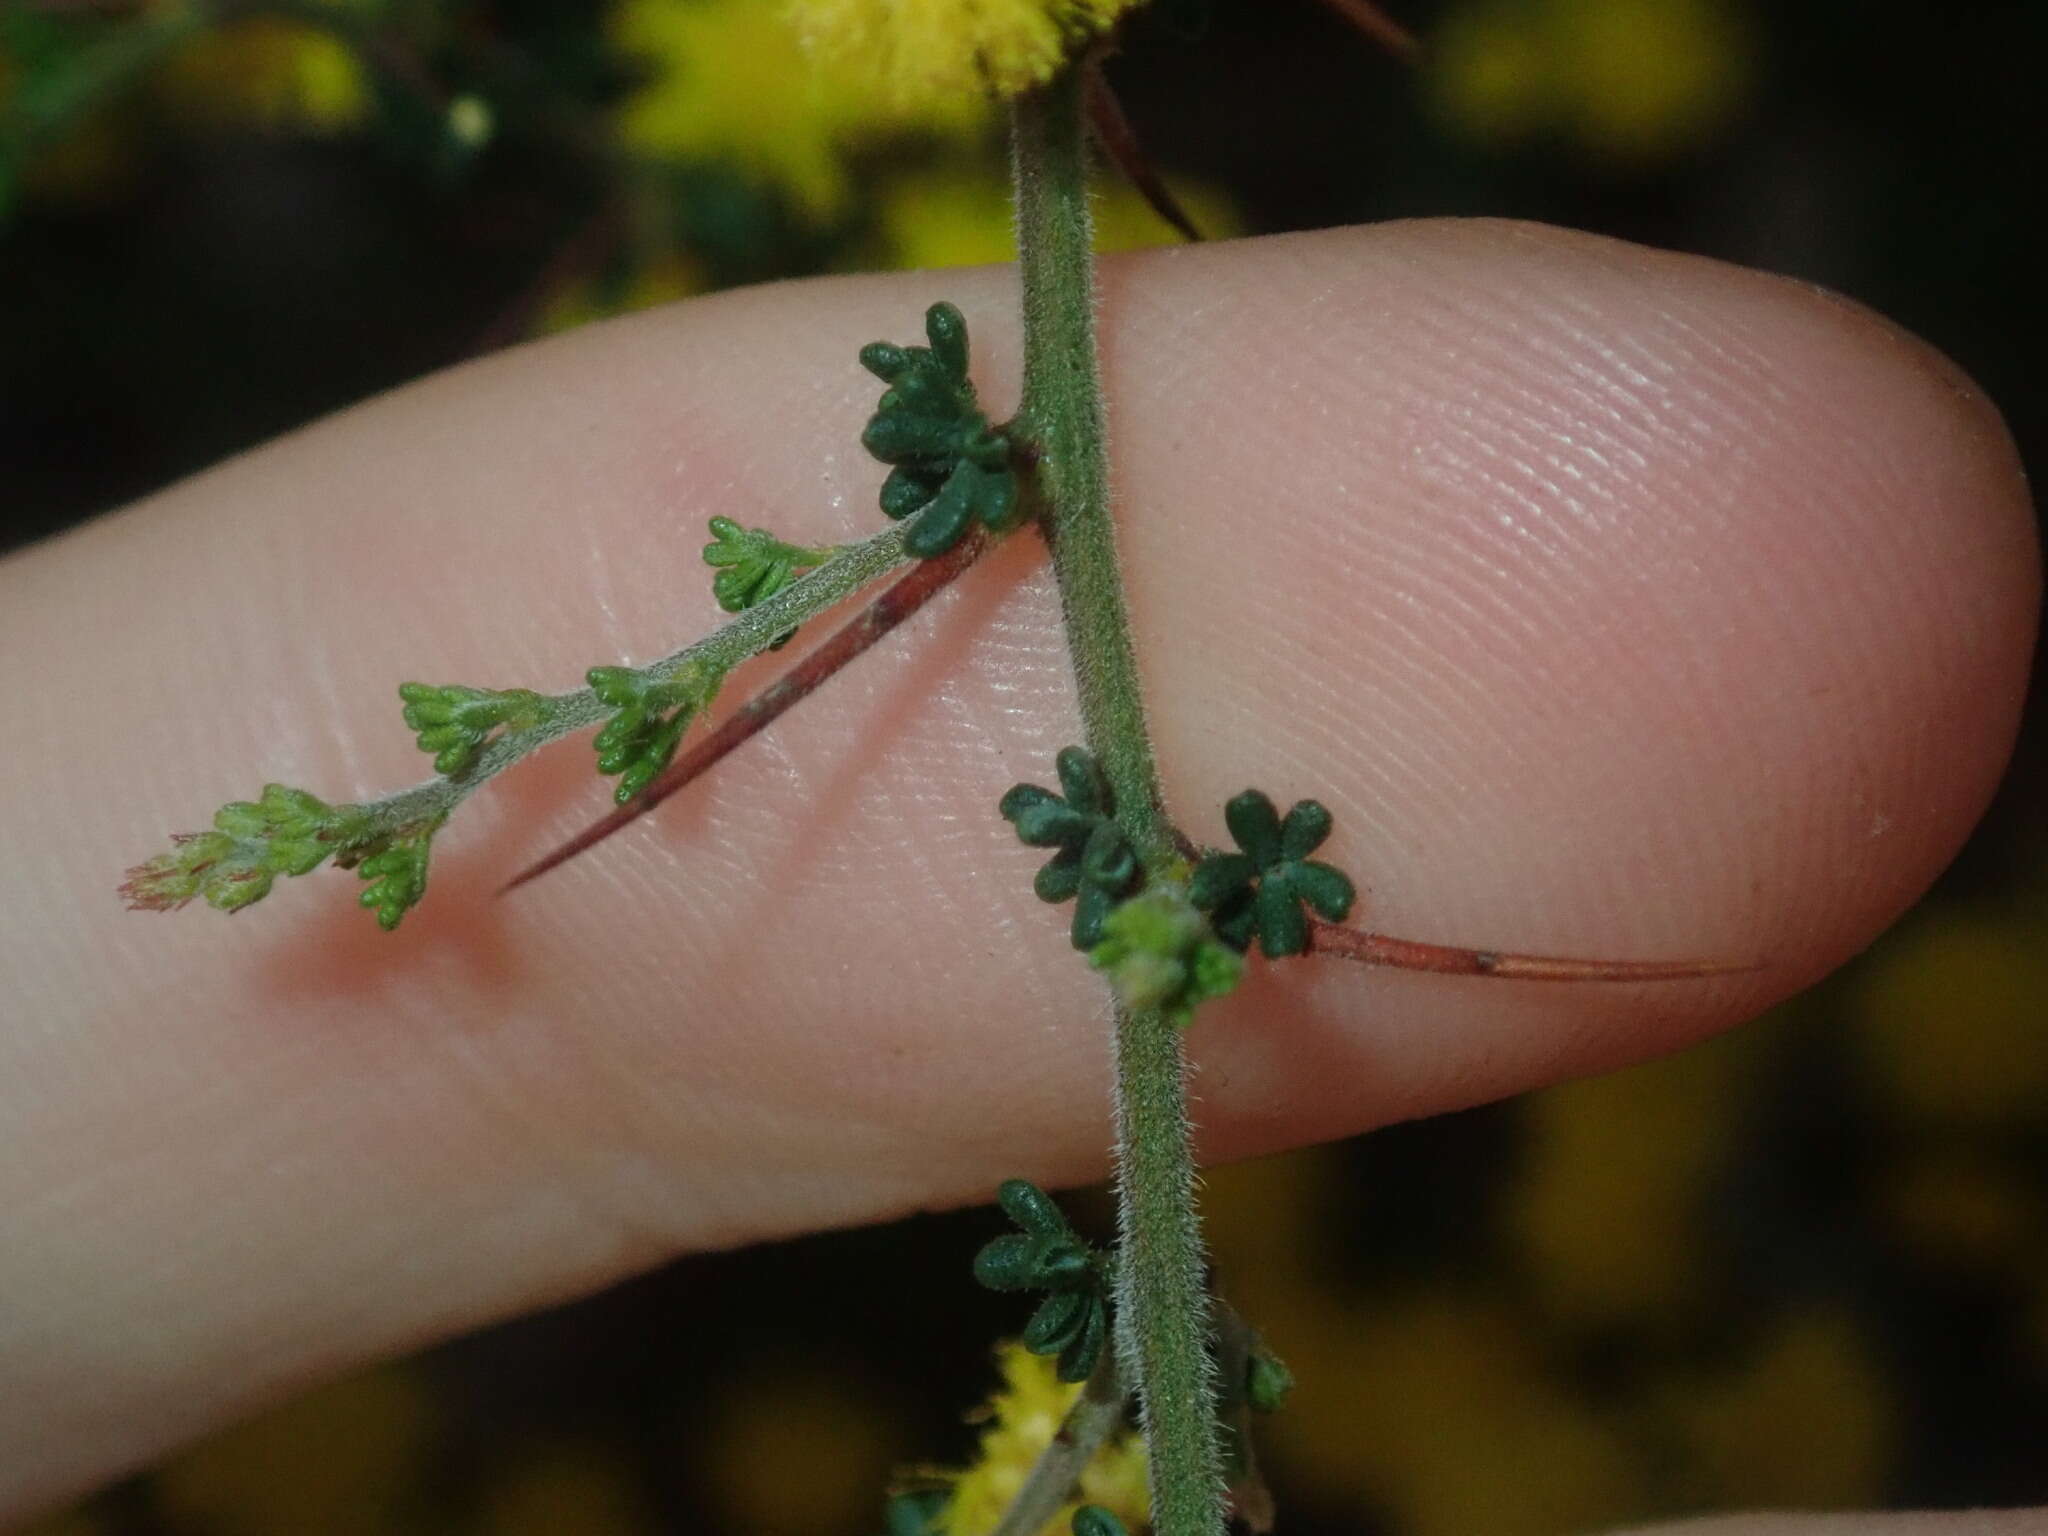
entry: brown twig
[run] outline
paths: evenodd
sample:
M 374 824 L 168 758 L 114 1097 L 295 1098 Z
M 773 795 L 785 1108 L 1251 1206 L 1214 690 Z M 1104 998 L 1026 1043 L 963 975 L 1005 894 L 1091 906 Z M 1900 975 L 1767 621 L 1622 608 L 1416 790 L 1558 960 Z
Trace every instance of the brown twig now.
M 497 892 L 502 896 L 562 865 L 659 806 L 757 734 L 920 609 L 963 572 L 989 547 L 990 541 L 978 531 L 962 539 L 949 553 L 921 562 L 878 595 L 865 608 L 779 678 L 751 698 L 675 760 L 641 795 L 600 819 L 513 876 Z

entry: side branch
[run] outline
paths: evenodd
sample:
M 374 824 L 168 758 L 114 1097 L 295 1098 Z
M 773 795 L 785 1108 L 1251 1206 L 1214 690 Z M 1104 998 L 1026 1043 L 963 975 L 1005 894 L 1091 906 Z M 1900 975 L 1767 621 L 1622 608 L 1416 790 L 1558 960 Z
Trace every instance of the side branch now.
M 987 537 L 976 532 L 942 556 L 919 563 L 781 677 L 754 696 L 678 758 L 636 798 L 592 824 L 509 879 L 498 892 L 501 896 L 551 871 L 647 814 L 760 732 L 924 606 L 972 564 L 991 544 Z
M 1104 1350 L 1086 1381 L 1085 1386 L 990 1536 L 1037 1536 L 1071 1497 L 1096 1453 L 1125 1420 L 1128 1398 L 1115 1350 Z

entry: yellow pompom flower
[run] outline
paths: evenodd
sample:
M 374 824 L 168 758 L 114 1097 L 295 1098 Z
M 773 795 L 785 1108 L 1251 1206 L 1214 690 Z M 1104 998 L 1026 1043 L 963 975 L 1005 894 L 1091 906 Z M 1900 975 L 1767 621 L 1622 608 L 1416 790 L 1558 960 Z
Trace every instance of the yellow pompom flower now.
M 1070 56 L 1143 0 L 786 0 L 787 11 L 808 48 L 838 70 L 901 103 L 976 97 L 990 91 L 1014 96 L 1047 82 Z
M 813 69 L 781 0 L 624 0 L 607 23 L 614 43 L 644 71 L 645 81 L 620 108 L 619 129 L 627 145 L 646 154 L 718 160 L 787 191 L 798 206 L 818 218 L 840 213 L 849 193 L 846 153 L 894 133 L 918 129 L 954 135 L 974 132 L 987 116 L 984 102 L 975 96 L 906 106 L 879 100 L 875 83 L 851 73 Z
M 939 1526 L 951 1536 L 985 1536 L 995 1529 L 1083 1389 L 1057 1381 L 1055 1361 L 1031 1354 L 1015 1341 L 1000 1346 L 997 1359 L 1003 1386 L 987 1410 L 987 1421 L 975 1465 L 950 1477 L 954 1487 Z M 1135 1433 L 1118 1434 L 1099 1450 L 1081 1477 L 1076 1499 L 1063 1506 L 1039 1536 L 1066 1536 L 1074 1512 L 1085 1502 L 1111 1510 L 1132 1531 L 1148 1525 L 1150 1509 L 1145 1454 Z

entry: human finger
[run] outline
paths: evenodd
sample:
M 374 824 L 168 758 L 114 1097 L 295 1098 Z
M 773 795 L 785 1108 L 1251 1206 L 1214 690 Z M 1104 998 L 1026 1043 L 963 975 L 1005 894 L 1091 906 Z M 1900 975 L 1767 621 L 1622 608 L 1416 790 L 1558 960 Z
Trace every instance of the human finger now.
M 716 620 L 696 551 L 714 512 L 816 542 L 865 530 L 880 472 L 854 447 L 873 389 L 850 359 L 865 340 L 909 336 L 932 297 L 967 310 L 990 403 L 1014 400 L 1013 279 L 998 271 L 843 280 L 737 294 L 601 328 L 440 376 L 278 443 L 0 569 L 0 653 L 10 655 L 5 958 L 19 1023 L 0 1040 L 0 1199 L 14 1216 L 0 1270 L 5 1498 L 20 1506 L 79 1486 L 324 1372 L 591 1287 L 671 1254 L 978 1198 L 1010 1173 L 1073 1181 L 1102 1173 L 1108 1152 L 1105 1006 L 993 803 L 1078 733 L 1052 592 L 1035 537 L 1020 535 L 919 620 L 659 817 L 504 903 L 492 887 L 604 803 L 577 746 L 508 775 L 444 833 L 429 901 L 391 938 L 369 927 L 344 876 L 294 881 L 237 920 L 125 915 L 110 894 L 119 869 L 269 779 L 347 799 L 418 776 L 390 691 L 400 678 L 561 688 L 593 663 L 652 656 Z M 1795 990 L 1867 942 L 1944 864 L 1987 797 L 2011 741 L 2031 639 L 2037 579 L 2023 484 L 1994 410 L 1922 346 L 1839 300 L 1716 264 L 1514 225 L 1420 224 L 1149 255 L 1108 267 L 1102 309 L 1128 580 L 1170 799 L 1192 836 L 1221 839 L 1220 801 L 1250 783 L 1336 811 L 1327 857 L 1355 874 L 1370 925 L 1420 939 L 1555 953 L 1759 958 L 1756 973 L 1645 990 L 1449 980 L 1310 963 L 1264 969 L 1193 1032 L 1207 1154 L 1242 1156 L 1484 1099 L 1673 1049 Z

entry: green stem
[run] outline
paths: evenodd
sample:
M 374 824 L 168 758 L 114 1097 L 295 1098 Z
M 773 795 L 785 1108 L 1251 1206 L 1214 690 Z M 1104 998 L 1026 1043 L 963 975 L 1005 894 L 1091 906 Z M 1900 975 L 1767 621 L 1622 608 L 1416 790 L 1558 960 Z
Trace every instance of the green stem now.
M 667 682 L 691 671 L 718 679 L 744 660 L 770 648 L 786 632 L 840 602 L 904 562 L 905 527 L 897 524 L 855 544 L 844 546 L 774 596 L 745 611 L 709 635 L 640 670 L 650 682 Z M 487 745 L 472 768 L 458 778 L 438 777 L 361 805 L 379 832 L 411 827 L 447 814 L 496 774 L 569 733 L 602 723 L 611 712 L 589 687 L 542 697 L 534 724 L 502 734 Z
M 1018 101 L 1013 118 L 1013 151 L 1024 310 L 1024 399 L 1017 425 L 1037 450 L 1041 516 L 1054 561 L 1087 741 L 1111 782 L 1118 818 L 1149 868 L 1164 870 L 1178 857 L 1148 735 L 1111 517 L 1104 412 L 1093 321 L 1095 296 L 1082 71 L 1075 67 L 1046 89 Z M 1121 1238 L 1117 1317 L 1119 1350 L 1139 1401 L 1151 1465 L 1154 1529 L 1161 1536 L 1222 1536 L 1223 1481 L 1208 1334 L 1208 1309 L 1180 1031 L 1159 1012 L 1119 1009 L 1116 1020 Z

